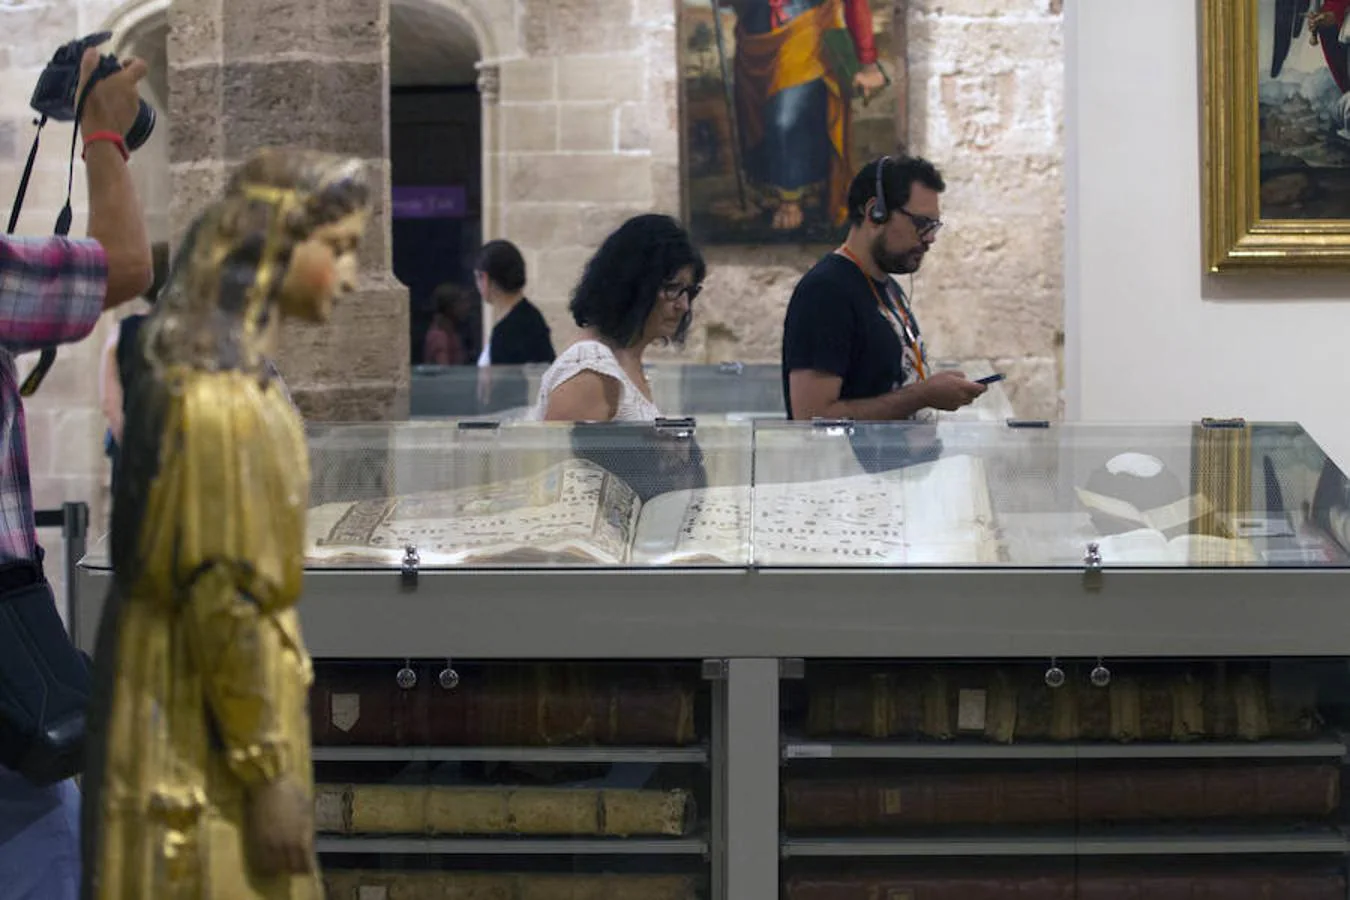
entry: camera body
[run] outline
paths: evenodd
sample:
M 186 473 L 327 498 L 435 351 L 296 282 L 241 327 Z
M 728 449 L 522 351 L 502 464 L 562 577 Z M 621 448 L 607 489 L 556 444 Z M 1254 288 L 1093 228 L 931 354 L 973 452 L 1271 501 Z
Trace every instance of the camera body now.
M 39 77 L 30 104 L 35 111 L 53 120 L 63 122 L 75 120 L 81 61 L 86 49 L 99 46 L 111 38 L 111 32 L 100 32 L 70 42 L 59 48 Z M 134 150 L 142 146 L 152 133 L 156 122 L 156 110 L 142 99 L 135 122 L 124 137 L 128 150 Z M 103 54 L 87 85 L 91 88 L 97 81 L 121 70 L 122 66 L 114 55 Z

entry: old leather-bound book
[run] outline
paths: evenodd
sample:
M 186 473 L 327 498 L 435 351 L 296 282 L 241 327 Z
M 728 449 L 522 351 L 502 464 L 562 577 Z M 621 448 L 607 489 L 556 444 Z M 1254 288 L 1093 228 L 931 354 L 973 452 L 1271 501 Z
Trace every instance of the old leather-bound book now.
M 1310 872 L 1306 874 L 1284 874 L 1253 871 L 1186 874 L 1071 874 L 1049 875 L 913 876 L 909 877 L 852 875 L 820 877 L 790 877 L 786 883 L 785 900 L 1345 900 L 1347 884 L 1343 875 L 1331 872 Z
M 1095 687 L 1077 673 L 1057 689 L 1046 685 L 1043 668 L 1005 663 L 998 666 L 909 665 L 878 669 L 867 667 L 824 668 L 810 675 L 805 725 L 807 736 L 915 740 L 977 739 L 1000 743 L 1019 741 L 1153 741 L 1298 739 L 1316 735 L 1319 725 L 1314 679 L 1292 670 L 1275 679 L 1269 666 L 1258 664 L 1212 666 L 1141 665 L 1113 666 L 1111 681 L 1105 687 Z
M 943 825 L 1009 825 L 1253 819 L 1291 817 L 1328 817 L 1339 806 L 1340 772 L 1332 765 L 1285 765 L 1166 769 L 1005 772 L 864 778 L 790 779 L 784 788 L 784 812 L 786 827 L 807 830 L 875 829 Z
M 676 875 L 584 875 L 371 871 L 337 871 L 324 874 L 328 900 L 697 900 L 694 878 Z
M 443 688 L 436 677 L 439 666 L 414 666 L 416 685 L 408 689 L 400 688 L 394 675 L 402 664 L 375 666 L 319 666 L 311 698 L 315 744 L 498 746 L 599 745 L 687 745 L 698 740 L 695 718 L 695 684 L 668 669 L 648 670 L 571 664 L 529 665 L 503 663 L 463 669 L 459 683 L 452 689 Z
M 419 672 L 418 685 L 411 689 L 403 689 L 398 684 L 396 676 L 400 664 L 350 664 L 315 662 L 315 683 L 310 691 L 310 701 L 313 743 L 319 745 L 419 746 L 427 744 L 427 705 L 429 678 L 425 671 Z
M 542 788 L 469 788 L 436 786 L 320 785 L 317 790 L 315 827 L 318 832 L 345 834 L 503 835 L 682 836 L 694 826 L 696 810 L 692 796 L 685 791 Z

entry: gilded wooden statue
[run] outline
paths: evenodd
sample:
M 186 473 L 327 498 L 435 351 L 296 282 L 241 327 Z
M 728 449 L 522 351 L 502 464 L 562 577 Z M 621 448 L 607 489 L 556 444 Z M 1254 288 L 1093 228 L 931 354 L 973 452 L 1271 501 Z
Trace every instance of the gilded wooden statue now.
M 322 898 L 313 842 L 313 790 L 307 698 L 313 672 L 294 608 L 301 595 L 309 468 L 301 421 L 268 367 L 283 317 L 322 324 L 335 298 L 351 287 L 370 193 L 359 162 L 310 152 L 274 149 L 260 152 L 240 167 L 219 199 L 190 228 L 127 372 L 123 460 L 114 501 L 112 540 L 114 584 L 100 629 L 96 660 L 98 692 L 91 710 L 91 749 L 84 782 L 84 896 L 86 900 Z

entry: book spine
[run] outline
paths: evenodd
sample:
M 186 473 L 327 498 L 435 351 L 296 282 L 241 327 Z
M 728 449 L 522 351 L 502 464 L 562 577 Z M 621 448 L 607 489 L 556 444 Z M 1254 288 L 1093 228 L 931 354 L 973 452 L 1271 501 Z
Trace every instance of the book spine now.
M 312 736 L 315 745 L 419 746 L 643 744 L 680 747 L 697 741 L 694 685 L 671 676 L 617 678 L 580 666 L 491 666 L 475 677 L 463 676 L 458 687 L 446 691 L 437 682 L 434 667 L 417 667 L 417 684 L 408 690 L 398 687 L 391 667 L 319 669 L 311 695 Z
M 490 873 L 443 873 L 442 872 L 358 871 L 325 871 L 323 879 L 328 900 L 697 900 L 696 888 L 693 879 L 683 876 L 643 875 L 521 875 Z
M 687 791 L 414 787 L 377 785 L 321 785 L 316 788 L 316 831 L 352 835 L 415 834 L 419 835 L 654 836 L 680 836 L 689 833 L 696 820 L 696 807 Z
M 1104 689 L 1072 679 L 1057 689 L 1046 686 L 1042 671 L 1017 666 L 910 666 L 881 671 L 857 669 L 821 673 L 809 686 L 805 725 L 808 737 L 858 737 L 878 739 L 947 740 L 966 736 L 1003 744 L 1018 741 L 1153 741 L 1298 739 L 1314 736 L 1318 729 L 1314 685 L 1291 675 L 1277 692 L 1272 690 L 1269 668 L 1256 666 L 1198 669 L 1138 666 L 1116 674 Z
M 859 830 L 917 826 L 1127 823 L 1180 820 L 1245 820 L 1286 817 L 1326 818 L 1340 806 L 1340 773 L 1334 766 L 1293 765 L 1116 771 L 1008 772 L 864 779 L 804 779 L 788 781 L 784 793 L 785 822 L 790 829 Z
M 1345 900 L 1346 878 L 1336 873 L 1274 874 L 1251 872 L 1181 875 L 1120 874 L 1116 875 L 1066 874 L 1050 876 L 1021 875 L 1004 877 L 885 877 L 851 876 L 833 878 L 793 877 L 786 882 L 785 900 L 1221 900 Z

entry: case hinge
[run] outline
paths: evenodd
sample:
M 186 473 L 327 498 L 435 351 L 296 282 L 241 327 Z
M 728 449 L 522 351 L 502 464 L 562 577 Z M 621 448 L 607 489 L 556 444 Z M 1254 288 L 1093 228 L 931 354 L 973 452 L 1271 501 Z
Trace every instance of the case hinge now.
M 657 417 L 654 422 L 654 428 L 658 433 L 679 439 L 687 439 L 694 436 L 696 429 L 696 420 L 692 417 Z
M 811 425 L 814 431 L 829 435 L 853 435 L 856 421 L 846 418 L 833 419 L 829 418 L 812 418 Z
M 724 659 L 703 659 L 701 666 L 701 675 L 704 680 L 713 681 L 722 681 L 727 679 L 729 670 L 728 660 Z
M 1216 417 L 1203 417 L 1201 420 L 1201 427 L 1207 429 L 1242 429 L 1247 427 L 1247 423 L 1244 417 L 1232 417 L 1228 418 Z

